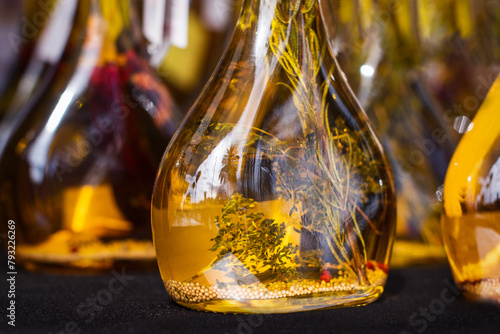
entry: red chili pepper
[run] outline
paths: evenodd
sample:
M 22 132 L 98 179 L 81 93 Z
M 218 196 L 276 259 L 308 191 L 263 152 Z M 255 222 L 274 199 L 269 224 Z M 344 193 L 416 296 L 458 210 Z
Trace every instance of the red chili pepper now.
M 329 283 L 332 277 L 329 271 L 325 269 L 325 270 L 322 271 L 320 278 L 321 281 L 326 281 L 324 282 Z
M 376 269 L 375 268 L 375 266 L 373 262 L 372 261 L 368 261 L 367 264 L 367 269 L 372 270 Z

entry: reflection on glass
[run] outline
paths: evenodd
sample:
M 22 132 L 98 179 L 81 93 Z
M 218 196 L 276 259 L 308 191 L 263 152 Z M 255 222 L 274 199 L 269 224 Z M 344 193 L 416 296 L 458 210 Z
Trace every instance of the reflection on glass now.
M 311 0 L 246 0 L 229 48 L 219 68 L 169 146 L 158 176 L 153 195 L 152 215 L 155 246 L 160 270 L 167 290 L 177 303 L 195 309 L 222 312 L 288 312 L 340 306 L 361 305 L 374 301 L 383 292 L 395 223 L 394 192 L 389 168 L 382 149 L 372 130 L 364 113 L 356 102 L 327 46 L 317 1 Z

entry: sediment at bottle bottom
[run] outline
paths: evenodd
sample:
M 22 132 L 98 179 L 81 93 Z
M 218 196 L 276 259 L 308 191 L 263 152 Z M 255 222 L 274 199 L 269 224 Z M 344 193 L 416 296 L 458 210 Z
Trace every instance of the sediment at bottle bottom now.
M 326 308 L 364 305 L 374 301 L 381 295 L 387 276 L 385 272 L 381 270 L 369 271 L 368 280 L 373 283 L 368 286 L 362 286 L 355 281 L 344 276 L 332 278 L 329 282 L 309 279 L 302 279 L 289 282 L 275 282 L 267 284 L 259 283 L 240 285 L 221 284 L 212 286 L 198 283 L 181 282 L 173 280 L 163 281 L 170 296 L 178 303 L 189 308 L 205 311 L 232 313 L 276 313 L 295 312 Z

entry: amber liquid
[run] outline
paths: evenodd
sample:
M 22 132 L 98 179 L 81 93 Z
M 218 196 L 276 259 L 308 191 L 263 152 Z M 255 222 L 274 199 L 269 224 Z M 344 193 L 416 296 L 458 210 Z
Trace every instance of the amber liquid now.
M 466 293 L 474 297 L 484 299 L 491 299 L 500 302 L 500 212 L 484 212 L 466 215 L 458 218 L 451 218 L 443 217 L 443 233 L 451 266 L 456 283 Z
M 195 205 L 195 209 L 182 211 L 170 210 L 162 214 L 160 210 L 153 209 L 153 220 L 169 219 L 169 228 L 155 233 L 155 242 L 165 246 L 156 252 L 163 277 L 170 277 L 164 283 L 168 292 L 181 304 L 195 309 L 222 312 L 235 312 L 244 313 L 257 312 L 274 313 L 302 311 L 324 307 L 325 303 L 333 307 L 340 305 L 363 305 L 377 298 L 382 292 L 386 277 L 387 267 L 377 265 L 375 261 L 370 261 L 367 272 L 369 285 L 361 285 L 356 278 L 344 273 L 336 266 L 329 264 L 328 275 L 324 270 L 325 266 L 316 266 L 312 263 L 298 268 L 299 278 L 277 279 L 253 274 L 250 269 L 237 270 L 232 264 L 233 257 L 230 253 L 211 267 L 206 266 L 214 260 L 216 254 L 210 250 L 213 244 L 212 238 L 216 237 L 217 233 L 214 217 L 221 214 L 222 204 L 208 203 Z M 257 203 L 256 209 L 269 217 L 289 222 L 290 218 L 287 213 L 292 205 L 280 200 Z M 286 230 L 285 240 L 300 244 L 301 237 L 291 226 Z M 322 258 L 314 258 L 318 264 L 322 262 Z

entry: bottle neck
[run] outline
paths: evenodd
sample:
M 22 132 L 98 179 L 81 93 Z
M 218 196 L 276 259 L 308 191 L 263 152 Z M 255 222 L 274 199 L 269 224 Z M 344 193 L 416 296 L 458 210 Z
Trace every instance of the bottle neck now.
M 111 42 L 116 42 L 116 41 L 124 31 L 131 32 L 131 15 L 130 0 L 92 0 L 92 5 L 95 12 L 100 14 L 106 25 L 106 33 L 105 38 Z
M 239 20 L 239 24 L 248 24 L 252 22 L 256 22 L 263 19 L 278 18 L 284 22 L 289 22 L 299 14 L 305 14 L 310 13 L 314 15 L 316 14 L 317 7 L 315 6 L 320 2 L 317 0 L 244 0 L 242 6 L 242 12 Z
M 238 44 L 238 41 L 252 45 L 250 52 L 256 63 L 260 60 L 266 60 L 269 66 L 269 56 L 272 56 L 280 62 L 283 67 L 289 67 L 286 65 L 296 65 L 300 67 L 306 64 L 288 64 L 287 57 L 302 61 L 308 58 L 313 62 L 323 58 L 323 53 L 327 48 L 328 44 L 319 8 L 319 0 L 245 0 L 241 12 L 233 42 Z
M 259 105 L 267 87 L 283 89 L 282 99 L 288 96 L 295 106 L 305 137 L 318 131 L 329 131 L 324 127 L 327 104 L 327 98 L 340 96 L 351 103 L 351 95 L 336 61 L 330 50 L 319 9 L 319 0 L 247 0 L 244 4 L 237 28 L 229 48 L 230 53 L 225 59 L 245 68 L 245 76 L 253 82 L 252 90 L 246 98 L 250 106 Z M 240 119 L 239 123 L 245 123 L 256 117 L 257 109 L 247 108 Z M 350 111 L 344 108 L 338 113 L 345 113 L 348 118 Z
M 124 55 L 130 51 L 134 50 L 134 44 L 132 32 L 132 26 L 130 0 L 90 0 L 89 14 L 87 21 L 87 28 L 86 39 L 92 39 L 92 34 L 98 34 L 102 42 L 102 46 L 99 63 L 113 63 L 122 61 Z M 88 3 L 89 0 L 79 0 L 80 2 Z

